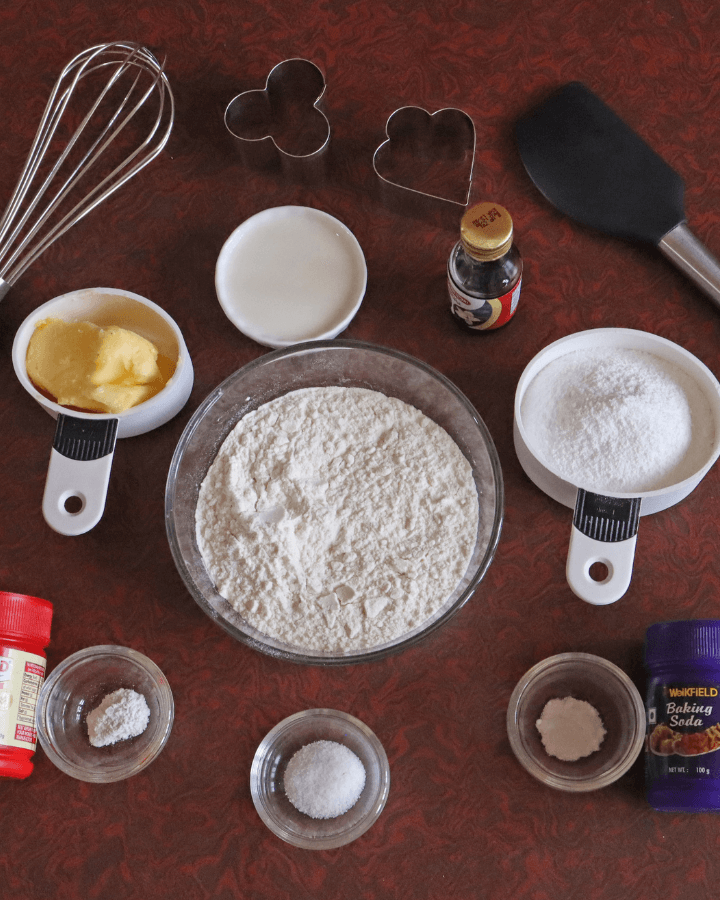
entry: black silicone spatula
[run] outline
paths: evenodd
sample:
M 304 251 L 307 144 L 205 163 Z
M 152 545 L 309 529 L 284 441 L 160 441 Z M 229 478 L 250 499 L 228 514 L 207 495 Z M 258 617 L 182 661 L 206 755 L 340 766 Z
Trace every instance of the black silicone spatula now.
M 654 244 L 720 307 L 720 264 L 692 233 L 685 222 L 683 182 L 679 175 L 597 96 L 579 81 L 564 86 L 516 123 L 516 136 L 522 160 L 535 185 L 557 209 L 582 224 L 621 238 Z

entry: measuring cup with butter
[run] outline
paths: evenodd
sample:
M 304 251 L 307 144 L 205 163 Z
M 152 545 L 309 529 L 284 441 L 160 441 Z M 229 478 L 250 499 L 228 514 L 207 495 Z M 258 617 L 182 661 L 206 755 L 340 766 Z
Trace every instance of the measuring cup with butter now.
M 190 395 L 194 379 L 192 363 L 179 326 L 161 307 L 137 294 L 114 288 L 92 288 L 72 292 L 44 303 L 25 319 L 15 336 L 12 352 L 13 367 L 22 386 L 57 422 L 43 499 L 43 514 L 50 527 L 65 535 L 81 535 L 94 527 L 103 515 L 116 438 L 132 437 L 151 430 L 169 421 L 183 408 Z
M 691 353 L 669 340 L 647 332 L 620 328 L 604 328 L 579 332 L 549 344 L 528 363 L 519 380 L 515 396 L 514 441 L 519 462 L 530 479 L 549 496 L 574 511 L 566 569 L 567 582 L 575 594 L 593 605 L 606 605 L 619 599 L 627 590 L 631 580 L 639 518 L 665 509 L 681 501 L 696 487 L 720 455 L 720 385 L 711 371 Z

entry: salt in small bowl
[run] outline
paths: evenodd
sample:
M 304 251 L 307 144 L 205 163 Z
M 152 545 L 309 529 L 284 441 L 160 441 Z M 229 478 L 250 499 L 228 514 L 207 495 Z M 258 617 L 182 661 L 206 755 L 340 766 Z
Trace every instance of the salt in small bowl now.
M 283 720 L 271 730 L 259 745 L 251 766 L 250 783 L 252 799 L 258 813 L 270 830 L 283 840 L 300 848 L 321 850 L 344 846 L 364 834 L 379 817 L 388 797 L 390 782 L 389 764 L 382 744 L 367 726 L 352 715 L 334 709 L 312 709 L 297 713 Z M 302 813 L 291 804 L 284 790 L 284 774 L 290 760 L 301 747 L 316 741 L 334 741 L 347 747 L 359 758 L 365 769 L 366 780 L 359 799 L 348 811 L 334 818 L 320 819 Z

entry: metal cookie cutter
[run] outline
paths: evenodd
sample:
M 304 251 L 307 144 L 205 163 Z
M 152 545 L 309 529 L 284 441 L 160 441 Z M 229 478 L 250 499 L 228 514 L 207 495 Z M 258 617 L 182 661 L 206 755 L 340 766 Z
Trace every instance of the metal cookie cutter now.
M 306 175 L 319 168 L 330 142 L 330 123 L 321 108 L 326 87 L 324 75 L 316 65 L 305 59 L 296 58 L 282 61 L 269 72 L 264 89 L 246 91 L 236 96 L 226 108 L 224 119 L 227 130 L 238 142 L 246 163 L 261 168 L 280 166 L 292 174 Z
M 399 108 L 389 117 L 385 128 L 387 139 L 377 147 L 373 157 L 373 167 L 382 184 L 386 196 L 416 208 L 437 208 L 449 204 L 454 208 L 467 206 L 471 194 L 476 141 L 475 125 L 469 115 L 457 108 L 445 108 L 431 114 L 419 107 L 410 106 Z

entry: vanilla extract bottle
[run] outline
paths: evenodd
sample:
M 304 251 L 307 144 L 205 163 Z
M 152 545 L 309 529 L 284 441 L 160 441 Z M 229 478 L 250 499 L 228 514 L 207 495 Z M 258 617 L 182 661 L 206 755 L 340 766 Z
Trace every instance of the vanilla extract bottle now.
M 513 242 L 513 221 L 507 210 L 497 203 L 483 202 L 468 209 L 462 217 L 460 228 L 460 239 L 453 248 L 448 261 L 448 288 L 452 313 L 461 324 L 474 331 L 484 331 L 496 329 L 506 324 L 515 313 L 520 295 L 523 263 L 520 253 Z

